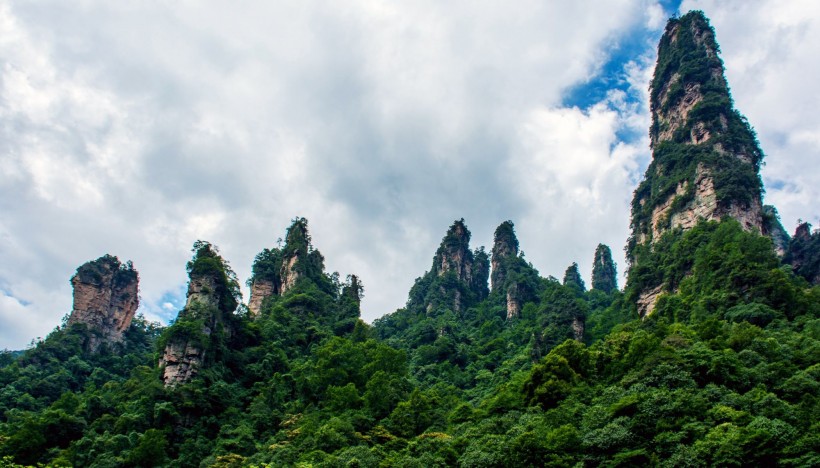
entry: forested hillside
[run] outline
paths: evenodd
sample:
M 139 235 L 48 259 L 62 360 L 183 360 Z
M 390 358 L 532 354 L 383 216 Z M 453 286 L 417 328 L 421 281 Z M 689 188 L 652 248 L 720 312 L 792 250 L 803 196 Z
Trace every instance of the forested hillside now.
M 260 251 L 253 264 L 248 305 L 242 303 L 238 278 L 216 246 L 201 240 L 193 245 L 186 304 L 171 325 L 163 327 L 134 315 L 135 267 L 108 255 L 80 267 L 75 278 L 75 308 L 60 327 L 25 352 L 0 354 L 0 466 L 171 466 L 175 467 L 302 466 L 685 466 L 818 466 L 820 457 L 820 235 L 803 223 L 792 238 L 775 230 L 777 212 L 763 209 L 758 171 L 762 155 L 750 126 L 732 106 L 712 29 L 701 12 L 670 20 L 661 47 L 653 90 L 662 87 L 668 107 L 690 95 L 686 112 L 700 121 L 658 113 L 652 127 L 654 159 L 634 197 L 627 284 L 621 285 L 609 245 L 597 245 L 589 287 L 573 262 L 559 279 L 539 272 L 523 256 L 513 221 L 504 221 L 496 228 L 491 249 L 471 246 L 472 236 L 463 218 L 451 223 L 429 267 L 410 287 L 406 305 L 368 325 L 358 317 L 367 279 L 326 272 L 323 255 L 313 246 L 306 218 L 294 218 L 281 245 Z

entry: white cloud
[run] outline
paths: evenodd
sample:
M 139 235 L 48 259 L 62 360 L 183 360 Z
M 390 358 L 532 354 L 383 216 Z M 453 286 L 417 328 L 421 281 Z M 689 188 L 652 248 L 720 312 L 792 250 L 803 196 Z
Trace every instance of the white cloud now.
M 0 286 L 7 293 L 0 303 L 0 328 L 8 331 L 0 347 L 18 348 L 51 330 L 72 305 L 68 280 L 78 265 L 108 252 L 133 261 L 141 276 L 141 310 L 151 319 L 172 317 L 185 287 L 185 265 L 196 238 L 214 242 L 244 281 L 257 251 L 274 245 L 294 216 L 308 217 L 315 246 L 324 253 L 329 270 L 360 275 L 366 287 L 364 315 L 368 321 L 403 305 L 413 280 L 428 268 L 434 251 L 452 220 L 464 217 L 473 233 L 473 245 L 490 245 L 494 228 L 507 218 L 515 221 L 523 249 L 542 274 L 559 276 L 572 260 L 587 274 L 596 244 L 603 241 L 619 252 L 627 235 L 629 199 L 649 156 L 645 139 L 619 141 L 622 131 L 645 136 L 648 121 L 645 101 L 637 105 L 612 92 L 602 104 L 585 110 L 561 107 L 562 97 L 603 69 L 607 54 L 625 33 L 663 26 L 663 15 L 654 1 L 520 2 L 514 4 L 462 2 L 246 3 L 241 6 L 220 4 L 84 2 L 80 5 L 54 1 L 16 2 L 0 0 L 0 208 Z M 802 134 L 768 116 L 760 123 L 749 113 L 769 155 L 768 172 L 786 174 L 791 166 L 777 168 L 769 134 L 805 148 L 816 148 L 814 120 L 792 119 Z M 647 43 L 620 79 L 631 83 L 630 93 L 645 95 L 655 44 Z M 778 195 L 790 207 L 813 194 L 811 171 L 803 170 L 792 191 L 769 192 L 770 202 Z M 748 71 L 779 55 L 763 51 L 744 62 Z M 740 106 L 742 88 L 729 73 L 739 107 L 765 110 L 771 101 Z M 813 39 L 813 22 L 798 35 L 784 38 Z M 814 65 L 807 64 L 802 86 L 816 76 Z M 782 65 L 789 70 L 800 57 L 790 52 Z

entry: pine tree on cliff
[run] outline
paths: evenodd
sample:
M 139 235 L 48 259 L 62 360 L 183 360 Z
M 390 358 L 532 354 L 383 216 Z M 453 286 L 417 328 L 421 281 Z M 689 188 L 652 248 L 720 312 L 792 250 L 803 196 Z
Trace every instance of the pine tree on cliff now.
M 617 290 L 617 279 L 616 266 L 612 258 L 611 249 L 606 245 L 600 243 L 596 249 L 594 259 L 592 271 L 592 289 L 601 291 L 607 293 Z

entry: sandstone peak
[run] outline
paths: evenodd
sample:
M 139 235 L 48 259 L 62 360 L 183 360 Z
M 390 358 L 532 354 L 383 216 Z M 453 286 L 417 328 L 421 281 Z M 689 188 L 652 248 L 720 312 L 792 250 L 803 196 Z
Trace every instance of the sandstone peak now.
M 764 232 L 762 209 L 762 184 L 759 171 L 763 156 L 754 132 L 744 117 L 734 109 L 713 29 L 702 12 L 691 12 L 681 17 L 670 20 L 658 46 L 658 58 L 650 91 L 652 123 L 650 130 L 653 159 L 641 184 L 635 192 L 632 209 L 632 236 L 628 249 L 631 260 L 635 261 L 636 245 L 655 242 L 664 232 L 677 227 L 690 230 L 700 219 L 717 220 L 727 216 L 738 220 L 745 230 Z
M 170 387 L 187 382 L 196 375 L 206 362 L 206 358 L 212 358 L 212 338 L 230 336 L 232 331 L 227 322 L 229 317 L 235 310 L 241 297 L 235 275 L 214 245 L 204 241 L 196 241 L 193 247 L 194 256 L 187 266 L 189 281 L 186 304 L 179 314 L 175 323 L 168 329 L 163 353 L 159 360 L 159 366 L 163 371 L 162 378 L 165 386 Z
M 599 244 L 596 249 L 594 257 L 592 272 L 592 289 L 601 291 L 607 293 L 617 290 L 617 276 L 615 263 L 612 258 L 611 250 L 607 245 Z
M 324 258 L 318 250 L 312 248 L 307 219 L 302 217 L 293 218 L 291 226 L 287 230 L 284 245 L 270 249 L 266 248 L 256 256 L 252 269 L 252 276 L 248 281 L 251 291 L 251 296 L 248 304 L 248 308 L 252 315 L 256 316 L 260 314 L 263 302 L 268 297 L 284 295 L 295 286 L 301 278 L 311 278 L 318 281 L 324 273 Z
M 449 228 L 434 256 L 431 270 L 417 280 L 410 293 L 410 305 L 420 305 L 428 314 L 440 309 L 448 309 L 454 312 L 459 312 L 470 305 L 487 297 L 488 293 L 489 259 L 483 247 L 472 251 L 469 244 L 472 235 L 462 219 L 455 221 Z
M 650 88 L 652 161 L 647 169 L 644 179 L 635 192 L 632 204 L 631 235 L 626 249 L 631 268 L 640 264 L 642 255 L 650 255 L 654 245 L 663 234 L 677 228 L 689 230 L 702 220 L 720 220 L 726 217 L 736 219 L 745 230 L 768 234 L 762 206 L 762 183 L 759 173 L 763 155 L 754 132 L 745 118 L 734 108 L 714 32 L 703 12 L 695 11 L 669 21 L 658 47 L 658 59 Z M 641 292 L 638 302 L 642 316 L 652 312 L 655 300 L 663 291 L 663 285 L 655 285 L 649 290 Z
M 518 256 L 519 243 L 514 230 L 514 225 L 512 221 L 508 220 L 500 224 L 496 229 L 494 233 L 494 242 L 492 250 L 492 274 L 491 278 L 493 291 L 497 290 L 504 286 L 507 275 L 507 270 L 504 259 Z
M 574 289 L 579 292 L 584 292 L 586 288 L 585 284 L 580 274 L 577 263 L 573 262 L 566 270 L 563 279 L 563 285 Z
M 122 341 L 125 330 L 129 327 L 139 305 L 138 287 L 139 277 L 131 262 L 121 263 L 117 257 L 106 254 L 98 259 L 86 263 L 79 267 L 71 280 L 73 288 L 73 309 L 68 320 L 67 324 L 84 323 L 92 333 L 87 344 L 88 349 L 94 353 L 102 343 L 117 343 Z

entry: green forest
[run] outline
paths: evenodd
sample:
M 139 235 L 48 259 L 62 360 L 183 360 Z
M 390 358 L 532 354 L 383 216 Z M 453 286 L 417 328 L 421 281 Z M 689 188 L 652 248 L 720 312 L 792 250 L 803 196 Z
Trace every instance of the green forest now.
M 779 255 L 770 233 L 747 229 L 728 215 L 719 220 L 702 220 L 689 230 L 671 226 L 656 239 L 630 238 L 626 285 L 607 245 L 597 245 L 589 286 L 573 262 L 559 278 L 540 273 L 522 254 L 512 220 L 498 225 L 490 251 L 471 247 L 471 234 L 463 219 L 452 222 L 432 258 L 431 267 L 410 286 L 405 306 L 368 324 L 359 318 L 367 279 L 326 271 L 324 257 L 312 243 L 306 218 L 294 218 L 281 244 L 258 253 L 247 284 L 259 302 L 243 301 L 239 279 L 216 246 L 202 239 L 194 243 L 186 270 L 190 279 L 187 304 L 166 327 L 137 315 L 119 340 L 106 340 L 92 324 L 65 319 L 52 333 L 26 350 L 0 352 L 0 468 L 37 466 L 120 467 L 389 467 L 624 466 L 820 466 L 820 232 L 803 222 Z M 654 148 L 657 156 L 636 193 L 632 216 L 634 228 L 646 230 L 652 207 L 705 160 L 716 174 L 718 199 L 749 205 L 762 191 L 758 170 L 763 155 L 747 122 L 733 109 L 725 82 L 702 70 L 722 65 L 718 57 L 699 64 L 697 54 L 663 50 L 671 41 L 663 39 L 653 89 L 660 88 L 676 73 L 684 80 L 704 80 L 706 97 L 692 115 L 728 132 L 712 143 L 687 144 L 682 132 Z M 100 265 L 114 265 L 115 287 L 138 279 L 134 266 L 107 255 L 78 269 L 77 279 L 100 284 Z M 700 12 L 671 20 L 667 28 L 710 28 Z M 640 316 L 638 304 L 648 288 L 664 286 L 651 313 Z M 728 160 L 722 152 L 739 148 L 752 156 L 751 161 Z M 682 35 L 677 47 L 702 47 L 691 35 Z M 682 93 L 672 85 L 668 106 Z
M 735 221 L 705 222 L 686 232 L 669 232 L 660 246 L 672 253 L 651 266 L 679 284 L 679 293 L 662 296 L 655 314 L 639 320 L 627 286 L 625 293 L 612 286 L 612 263 L 605 246 L 598 247 L 605 261 L 594 269 L 593 288 L 588 290 L 571 264 L 563 280 L 542 277 L 521 257 L 508 258 L 508 272 L 529 289 L 518 317 L 508 318 L 502 285 L 473 297 L 457 312 L 442 304 L 464 285 L 447 275 L 418 278 L 407 306 L 368 325 L 357 318 L 362 286 L 310 268 L 285 295 L 267 297 L 258 317 L 236 307 L 235 276 L 213 245 L 198 241 L 187 271 L 220 277 L 219 303 L 208 310 L 187 310 L 167 329 L 136 317 L 120 345 L 103 347 L 93 354 L 83 347 L 91 331 L 81 324 L 60 328 L 19 356 L 4 352 L 0 372 L 0 450 L 4 466 L 464 466 L 766 465 L 807 466 L 819 464 L 820 289 L 780 264 L 768 238 L 743 231 Z M 157 362 L 168 341 L 183 336 L 209 351 L 200 373 L 184 384 L 165 388 Z M 217 314 L 231 333 L 202 335 L 202 323 Z M 582 338 L 573 336 L 572 322 L 580 318 L 587 324 Z M 513 224 L 506 222 L 496 234 L 514 238 Z M 450 229 L 441 246 L 455 243 Z M 308 243 L 297 247 L 321 257 Z M 453 224 L 469 237 L 461 220 Z

